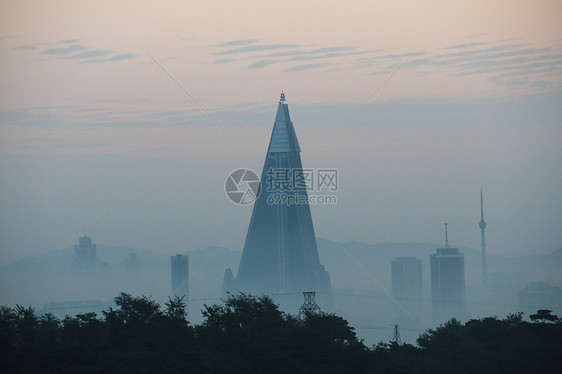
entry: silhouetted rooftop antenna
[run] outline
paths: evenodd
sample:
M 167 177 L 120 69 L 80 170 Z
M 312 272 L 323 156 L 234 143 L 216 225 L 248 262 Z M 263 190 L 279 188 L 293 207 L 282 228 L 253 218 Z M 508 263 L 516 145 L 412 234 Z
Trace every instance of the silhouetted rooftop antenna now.
M 285 95 L 283 91 L 282 91 L 280 95 L 280 98 L 279 103 L 282 103 L 286 101 Z
M 447 229 L 448 224 L 449 223 L 445 222 L 445 248 L 449 248 L 448 237 L 448 227 Z
M 299 317 L 302 318 L 307 314 L 312 313 L 319 313 L 321 310 L 319 306 L 315 303 L 315 293 L 317 292 L 303 292 L 304 300 L 304 304 L 300 307 L 299 312 Z

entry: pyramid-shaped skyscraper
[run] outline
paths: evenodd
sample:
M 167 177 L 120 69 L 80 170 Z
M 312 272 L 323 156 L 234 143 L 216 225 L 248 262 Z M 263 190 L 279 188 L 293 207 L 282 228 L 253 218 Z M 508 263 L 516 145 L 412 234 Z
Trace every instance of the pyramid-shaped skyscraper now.
M 320 263 L 315 235 L 306 188 L 301 188 L 285 178 L 293 178 L 303 170 L 300 154 L 300 148 L 294 128 L 290 118 L 288 106 L 282 92 L 261 177 L 261 190 L 255 202 L 238 271 L 237 278 L 233 277 L 232 272 L 228 268 L 223 283 L 223 291 L 242 291 L 259 294 L 285 293 L 309 291 L 314 291 L 325 294 L 331 294 L 331 288 L 329 274 Z M 278 197 L 281 192 L 300 202 L 291 204 Z M 277 175 L 282 180 L 274 180 Z

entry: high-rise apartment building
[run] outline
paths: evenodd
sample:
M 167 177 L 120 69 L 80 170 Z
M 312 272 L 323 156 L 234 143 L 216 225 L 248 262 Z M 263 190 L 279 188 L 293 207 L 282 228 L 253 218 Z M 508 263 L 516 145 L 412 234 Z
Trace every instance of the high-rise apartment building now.
M 186 303 L 189 296 L 189 269 L 188 265 L 189 263 L 187 255 L 178 254 L 171 257 L 171 283 L 172 295 L 180 297 L 184 297 L 184 300 Z
M 398 257 L 390 263 L 391 265 L 392 295 L 415 319 L 419 319 L 421 315 L 422 299 L 423 290 L 422 283 L 422 261 L 416 257 Z
M 463 319 L 466 317 L 466 302 L 465 271 L 464 254 L 460 253 L 458 248 L 450 248 L 448 242 L 448 238 L 447 223 L 445 223 L 445 247 L 436 249 L 436 253 L 430 256 L 430 264 L 431 286 L 433 317 L 435 323 L 441 323 L 446 321 L 453 317 Z

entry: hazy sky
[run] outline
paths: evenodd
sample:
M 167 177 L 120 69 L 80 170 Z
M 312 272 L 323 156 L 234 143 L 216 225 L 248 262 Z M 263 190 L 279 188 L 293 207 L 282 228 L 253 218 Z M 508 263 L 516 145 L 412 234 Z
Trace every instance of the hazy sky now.
M 228 172 L 243 166 L 261 171 L 281 89 L 285 91 L 306 167 L 338 167 L 340 174 L 337 206 L 313 206 L 317 235 L 341 241 L 386 242 L 442 242 L 444 220 L 449 222 L 451 244 L 479 247 L 479 188 L 483 185 L 489 251 L 503 254 L 546 253 L 562 246 L 562 1 L 262 1 L 229 2 L 57 1 L 0 1 L 0 263 L 74 244 L 85 228 L 96 243 L 146 248 L 172 253 L 216 244 L 241 250 L 252 208 L 236 206 L 227 199 L 222 188 Z

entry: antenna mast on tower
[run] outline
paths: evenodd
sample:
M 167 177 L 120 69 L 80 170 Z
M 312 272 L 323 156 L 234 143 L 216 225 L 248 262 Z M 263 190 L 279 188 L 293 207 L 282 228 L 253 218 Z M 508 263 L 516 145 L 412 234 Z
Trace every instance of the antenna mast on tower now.
M 487 279 L 487 271 L 486 252 L 485 229 L 487 225 L 485 221 L 484 222 L 483 207 L 483 199 L 482 186 L 481 189 L 481 222 L 480 220 L 479 225 L 481 232 L 481 247 L 482 269 L 482 283 L 485 283 Z

